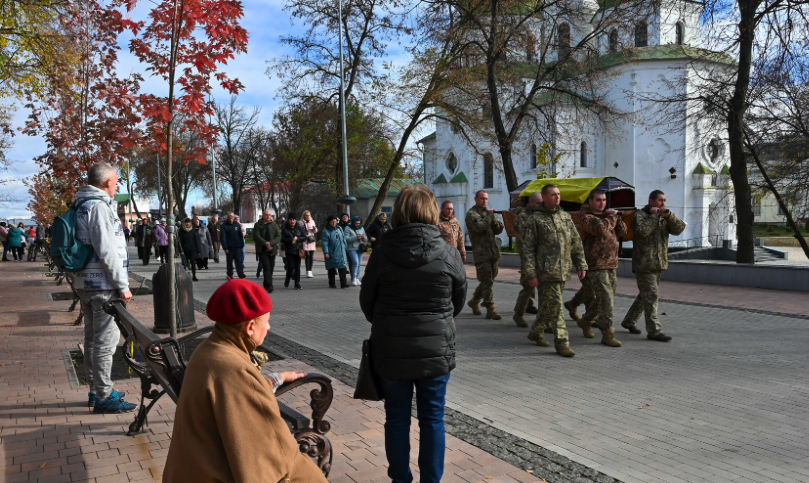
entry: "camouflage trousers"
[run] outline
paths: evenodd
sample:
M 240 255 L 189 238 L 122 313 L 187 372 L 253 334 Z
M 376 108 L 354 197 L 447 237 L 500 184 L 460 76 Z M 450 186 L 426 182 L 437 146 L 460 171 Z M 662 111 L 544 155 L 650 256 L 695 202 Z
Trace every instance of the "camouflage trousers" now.
M 587 311 L 581 319 L 583 323 L 587 323 L 592 325 L 603 331 L 609 330 L 613 324 L 613 314 L 614 298 L 617 282 L 615 269 L 608 269 L 604 270 L 592 270 L 588 271 L 582 286 L 587 286 L 587 293 L 592 297 L 591 301 L 587 304 Z
M 639 294 L 636 298 L 623 320 L 621 324 L 624 328 L 634 327 L 639 319 L 641 314 L 645 314 L 646 329 L 649 336 L 653 337 L 662 332 L 662 327 L 658 318 L 658 290 L 661 272 L 636 272 L 636 279 L 639 290 Z
M 520 282 L 522 288 L 518 295 L 514 309 L 515 315 L 523 315 L 528 307 L 536 307 L 535 294 L 537 290 L 529 285 L 529 279 L 526 278 L 525 275 L 521 275 Z
M 594 299 L 594 295 L 588 284 L 586 282 L 586 278 L 582 283 L 581 287 L 570 301 L 572 303 L 577 307 L 580 305 L 585 305 L 585 310 L 589 310 L 589 308 Z
M 483 301 L 481 305 L 485 307 L 494 307 L 492 286 L 498 272 L 499 265 L 497 260 L 489 262 L 481 263 L 475 263 L 477 279 L 479 283 L 473 295 L 473 299 Z
M 549 326 L 554 330 L 554 344 L 556 348 L 565 348 L 569 347 L 569 337 L 566 327 L 566 323 L 563 312 L 563 298 L 564 282 L 540 282 L 539 287 L 539 292 L 540 304 L 539 311 L 529 333 L 528 338 L 532 340 L 536 340 L 543 337 L 544 329 Z

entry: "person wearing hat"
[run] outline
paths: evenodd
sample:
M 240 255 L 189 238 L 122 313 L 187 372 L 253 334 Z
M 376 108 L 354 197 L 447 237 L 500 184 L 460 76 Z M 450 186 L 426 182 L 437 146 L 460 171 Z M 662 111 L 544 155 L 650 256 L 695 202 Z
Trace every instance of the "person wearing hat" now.
M 346 227 L 350 225 L 350 215 L 345 212 L 340 215 L 339 227 L 344 231 Z
M 350 286 L 347 281 L 347 259 L 346 244 L 343 230 L 337 226 L 339 219 L 332 214 L 328 219 L 322 238 L 322 248 L 324 255 L 325 265 L 328 272 L 329 288 L 337 288 L 336 283 L 336 275 L 339 273 L 341 288 L 347 288 Z
M 301 255 L 303 251 L 303 247 L 307 234 L 303 224 L 297 223 L 297 217 L 295 213 L 289 213 L 287 217 L 287 221 L 283 226 L 281 232 L 281 242 L 284 246 L 287 258 L 285 283 L 285 287 L 289 286 L 290 279 L 294 280 L 296 290 L 301 290 L 300 279 Z
M 198 281 L 196 274 L 196 259 L 200 257 L 203 252 L 203 247 L 200 239 L 193 227 L 191 218 L 184 218 L 183 226 L 180 229 L 178 234 L 182 250 L 186 257 L 187 267 L 191 269 L 193 281 Z
M 265 377 L 251 361 L 251 354 L 263 341 L 270 328 L 271 299 L 263 288 L 250 280 L 229 280 L 215 291 L 207 304 L 207 316 L 216 323 L 210 336 L 197 347 L 188 363 L 174 419 L 173 434 L 163 473 L 163 483 L 178 483 L 237 482 L 241 483 L 290 482 L 327 483 L 325 477 L 309 457 L 300 453 L 299 446 L 282 417 L 274 393 L 278 386 L 305 376 L 304 372 L 290 371 Z

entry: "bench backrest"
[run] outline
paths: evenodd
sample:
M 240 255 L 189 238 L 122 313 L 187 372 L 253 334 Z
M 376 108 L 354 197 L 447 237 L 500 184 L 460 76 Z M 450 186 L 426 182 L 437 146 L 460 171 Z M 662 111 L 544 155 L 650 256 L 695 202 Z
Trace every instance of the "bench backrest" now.
M 113 301 L 112 306 L 115 313 L 115 320 L 126 339 L 133 338 L 137 344 L 146 364 L 149 368 L 156 383 L 160 384 L 175 403 L 178 401 L 183 378 L 186 367 L 185 361 L 181 355 L 179 344 L 175 338 L 161 338 L 131 315 L 120 301 Z

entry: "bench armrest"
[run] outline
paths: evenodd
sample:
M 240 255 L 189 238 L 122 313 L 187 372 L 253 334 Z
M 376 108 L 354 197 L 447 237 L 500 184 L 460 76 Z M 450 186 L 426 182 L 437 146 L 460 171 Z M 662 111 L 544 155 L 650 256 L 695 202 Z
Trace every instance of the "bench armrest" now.
M 191 333 L 183 336 L 178 339 L 178 343 L 182 344 L 190 340 L 192 340 L 202 335 L 211 332 L 214 327 L 213 325 L 208 327 L 203 328 Z
M 334 397 L 331 379 L 326 376 L 319 374 L 309 374 L 302 378 L 288 383 L 284 383 L 276 392 L 277 397 L 296 388 L 308 384 L 317 384 L 320 388 L 315 388 L 310 392 L 311 400 L 310 405 L 312 412 L 313 429 L 320 434 L 326 434 L 330 429 L 330 423 L 323 418 L 330 407 Z

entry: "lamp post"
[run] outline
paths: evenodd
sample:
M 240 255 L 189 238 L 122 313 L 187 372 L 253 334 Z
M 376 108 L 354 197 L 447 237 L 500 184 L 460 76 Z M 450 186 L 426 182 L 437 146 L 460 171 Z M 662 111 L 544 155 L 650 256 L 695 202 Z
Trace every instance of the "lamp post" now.
M 162 219 L 162 212 L 161 191 L 161 180 L 160 161 L 160 157 L 158 152 L 157 155 L 157 167 L 158 197 L 158 220 Z
M 350 205 L 356 201 L 356 198 L 349 195 L 348 169 L 347 152 L 346 118 L 345 113 L 345 90 L 344 79 L 343 56 L 343 29 L 342 0 L 338 0 L 339 44 L 339 66 L 340 88 L 339 96 L 340 102 L 341 133 L 342 139 L 343 184 L 344 186 L 344 195 L 336 200 L 345 206 L 346 211 L 350 216 Z

